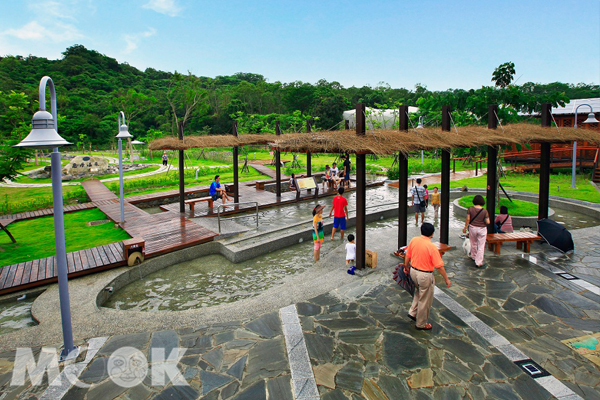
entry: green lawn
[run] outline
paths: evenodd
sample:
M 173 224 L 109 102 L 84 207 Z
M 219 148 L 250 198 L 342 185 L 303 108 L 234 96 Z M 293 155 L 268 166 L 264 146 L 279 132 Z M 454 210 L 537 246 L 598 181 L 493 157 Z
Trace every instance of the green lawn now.
M 516 216 L 538 216 L 538 204 L 530 202 L 513 199 L 513 202 L 511 202 L 505 198 L 500 198 L 500 206 L 507 206 L 509 215 Z M 459 205 L 467 208 L 473 205 L 472 201 L 475 195 L 471 195 L 462 197 L 459 201 Z M 495 213 L 496 215 L 500 214 L 500 210 L 497 204 Z
M 33 188 L 25 187 L 0 187 L 0 215 L 10 214 L 52 207 L 53 203 L 52 196 L 52 187 L 37 187 Z M 63 199 L 64 205 L 75 204 L 78 202 L 85 202 L 89 201 L 85 192 L 81 186 L 63 186 Z
M 553 174 L 550 178 L 550 195 L 587 201 L 595 203 L 600 203 L 600 192 L 589 181 L 589 175 L 577 175 L 576 182 L 577 189 L 571 189 L 571 174 Z M 508 172 L 506 178 L 501 178 L 500 182 L 507 191 L 511 190 L 534 193 L 539 193 L 539 174 L 521 174 Z M 487 175 L 464 179 L 450 182 L 450 188 L 458 188 L 465 185 L 469 188 L 478 188 L 485 189 L 487 186 Z
M 46 183 L 52 183 L 52 178 L 42 179 L 33 179 L 27 176 L 21 176 L 14 180 L 15 182 L 24 184 L 37 183 L 41 184 Z M 141 174 L 150 172 L 155 171 L 161 167 L 157 165 L 158 166 L 150 166 L 139 170 L 133 171 L 127 171 L 123 173 L 123 176 L 128 176 Z M 117 174 L 113 174 L 97 175 L 92 178 L 88 177 L 75 179 L 68 182 L 81 182 L 86 180 L 95 179 L 101 180 L 103 179 L 107 179 L 119 176 L 118 172 Z
M 8 228 L 18 242 L 14 245 L 4 232 L 0 232 L 0 266 L 4 266 L 55 255 L 54 216 L 50 216 L 12 223 Z M 104 213 L 97 209 L 94 209 L 65 214 L 66 250 L 70 252 L 121 241 L 131 237 L 120 228 L 114 228 L 114 223 L 110 222 L 94 226 L 87 226 L 87 222 L 108 219 Z

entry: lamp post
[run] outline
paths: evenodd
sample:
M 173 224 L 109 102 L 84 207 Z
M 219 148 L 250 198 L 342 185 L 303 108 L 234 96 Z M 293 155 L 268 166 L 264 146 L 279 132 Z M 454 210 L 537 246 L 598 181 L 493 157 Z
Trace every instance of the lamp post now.
M 416 128 L 417 129 L 424 129 L 423 116 L 421 116 L 420 115 L 418 124 Z M 421 150 L 421 159 L 422 169 L 421 173 L 424 173 L 424 152 L 425 151 Z
M 32 119 L 32 129 L 28 136 L 13 147 L 19 147 L 35 149 L 53 149 L 51 156 L 51 165 L 54 223 L 57 271 L 59 286 L 59 296 L 64 346 L 59 357 L 61 361 L 76 358 L 80 349 L 74 345 L 73 341 L 71 315 L 68 287 L 68 271 L 66 253 L 62 188 L 62 168 L 59 147 L 72 144 L 65 140 L 58 134 L 57 119 L 56 93 L 52 79 L 46 75 L 40 81 L 39 92 L 39 111 L 35 113 Z M 46 85 L 50 87 L 51 101 L 51 114 L 46 111 Z
M 118 138 L 119 165 L 119 171 L 120 193 L 120 210 L 121 214 L 120 219 L 120 223 L 125 223 L 124 212 L 124 205 L 123 182 L 123 171 L 122 148 L 122 139 L 125 138 L 125 139 L 133 137 L 129 132 L 126 124 L 125 123 L 125 115 L 123 111 L 120 111 L 118 117 L 118 122 L 119 132 L 116 138 Z
M 600 123 L 595 117 L 592 106 L 588 104 L 581 104 L 576 107 L 575 114 L 574 124 L 574 128 L 577 128 L 577 119 L 578 109 L 582 106 L 587 106 L 591 109 L 587 119 L 582 123 Z M 577 143 L 575 140 L 573 143 L 572 170 L 572 182 L 571 187 L 575 189 L 576 187 L 576 163 L 577 153 L 576 155 L 577 147 Z

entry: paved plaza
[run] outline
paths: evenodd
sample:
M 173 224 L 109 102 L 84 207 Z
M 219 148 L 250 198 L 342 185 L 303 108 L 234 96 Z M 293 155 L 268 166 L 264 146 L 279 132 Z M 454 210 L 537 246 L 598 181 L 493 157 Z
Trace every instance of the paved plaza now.
M 130 326 L 126 334 L 94 336 L 111 329 L 90 330 L 86 339 L 96 337 L 98 350 L 91 346 L 85 359 L 78 359 L 81 386 L 49 387 L 47 377 L 36 387 L 27 380 L 23 386 L 10 385 L 16 353 L 11 348 L 0 355 L 0 400 L 52 398 L 75 399 L 283 399 L 503 399 L 600 399 L 600 366 L 566 342 L 600 332 L 600 271 L 600 227 L 574 230 L 576 253 L 567 257 L 543 244 L 533 244 L 531 256 L 524 255 L 512 246 L 503 247 L 501 257 L 486 252 L 488 267 L 480 269 L 458 249 L 443 256 L 452 285 L 448 290 L 438 275 L 436 295 L 430 319 L 434 328 L 431 332 L 417 331 L 407 315 L 412 297 L 392 281 L 391 274 L 398 260 L 390 254 L 395 228 L 383 228 L 369 231 L 368 247 L 379 252 L 379 267 L 364 276 L 348 276 L 343 265 L 343 244 L 339 240 L 326 243 L 323 259 L 316 269 L 327 282 L 318 282 L 315 275 L 302 275 L 315 290 L 306 292 L 306 298 L 281 295 L 281 301 L 270 304 L 268 312 L 257 312 L 247 318 L 227 318 L 227 314 L 217 323 L 192 323 L 188 318 L 186 327 L 152 329 L 152 320 L 138 330 Z M 147 360 L 151 371 L 160 363 L 153 349 L 160 349 L 166 355 L 173 354 L 179 377 L 157 384 L 152 372 L 144 373 L 133 387 L 121 386 L 110 357 L 125 348 Z M 547 372 L 545 377 L 533 379 L 514 361 L 530 359 Z M 563 271 L 581 279 L 569 280 L 559 275 Z M 89 277 L 74 281 L 73 285 L 85 285 Z M 53 343 L 43 344 L 59 346 L 60 336 L 55 335 Z M 452 237 L 451 245 L 460 245 L 459 237 Z M 88 340 L 79 337 L 78 343 L 85 345 Z M 315 296 L 320 287 L 329 289 Z M 41 353 L 38 345 L 33 354 Z

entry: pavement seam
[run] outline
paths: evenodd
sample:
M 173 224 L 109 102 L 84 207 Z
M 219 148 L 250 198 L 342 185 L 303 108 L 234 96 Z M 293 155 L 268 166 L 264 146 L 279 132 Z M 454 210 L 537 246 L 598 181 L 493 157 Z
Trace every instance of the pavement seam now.
M 491 328 L 453 299 L 446 293 L 436 286 L 435 289 L 435 298 L 464 322 L 468 325 L 485 340 L 508 358 L 512 362 L 530 359 L 525 354 L 501 335 Z M 555 397 L 560 400 L 583 399 L 558 379 L 551 375 L 545 377 L 533 378 L 533 380 Z
M 82 362 L 66 365 L 60 373 L 39 398 L 41 400 L 61 400 L 74 385 L 74 384 L 79 382 L 78 378 L 108 339 L 108 337 L 97 337 L 89 339 L 87 349 L 86 357 Z
M 583 290 L 585 290 L 600 296 L 600 287 L 597 286 L 587 281 L 577 277 L 574 274 L 556 267 L 547 264 L 543 262 L 536 257 L 532 255 L 523 254 L 522 257 L 528 261 L 554 274 L 555 275 L 564 279 L 568 279 L 560 275 L 562 274 L 571 275 L 573 279 L 569 278 L 568 281 L 573 284 L 579 287 Z
M 293 392 L 295 400 L 309 400 L 315 398 L 319 399 L 319 394 L 313 372 L 302 329 L 295 304 L 292 305 L 279 309 L 286 346 L 292 379 Z

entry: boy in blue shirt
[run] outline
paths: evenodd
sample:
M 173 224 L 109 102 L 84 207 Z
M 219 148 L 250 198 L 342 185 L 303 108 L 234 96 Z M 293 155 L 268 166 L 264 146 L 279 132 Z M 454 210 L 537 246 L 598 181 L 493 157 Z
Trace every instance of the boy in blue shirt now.
M 227 195 L 226 191 L 223 187 L 222 189 L 220 183 L 220 176 L 216 174 L 214 181 L 211 183 L 209 192 L 214 202 L 218 199 L 222 199 L 223 204 L 225 204 L 227 200 L 231 200 Z

